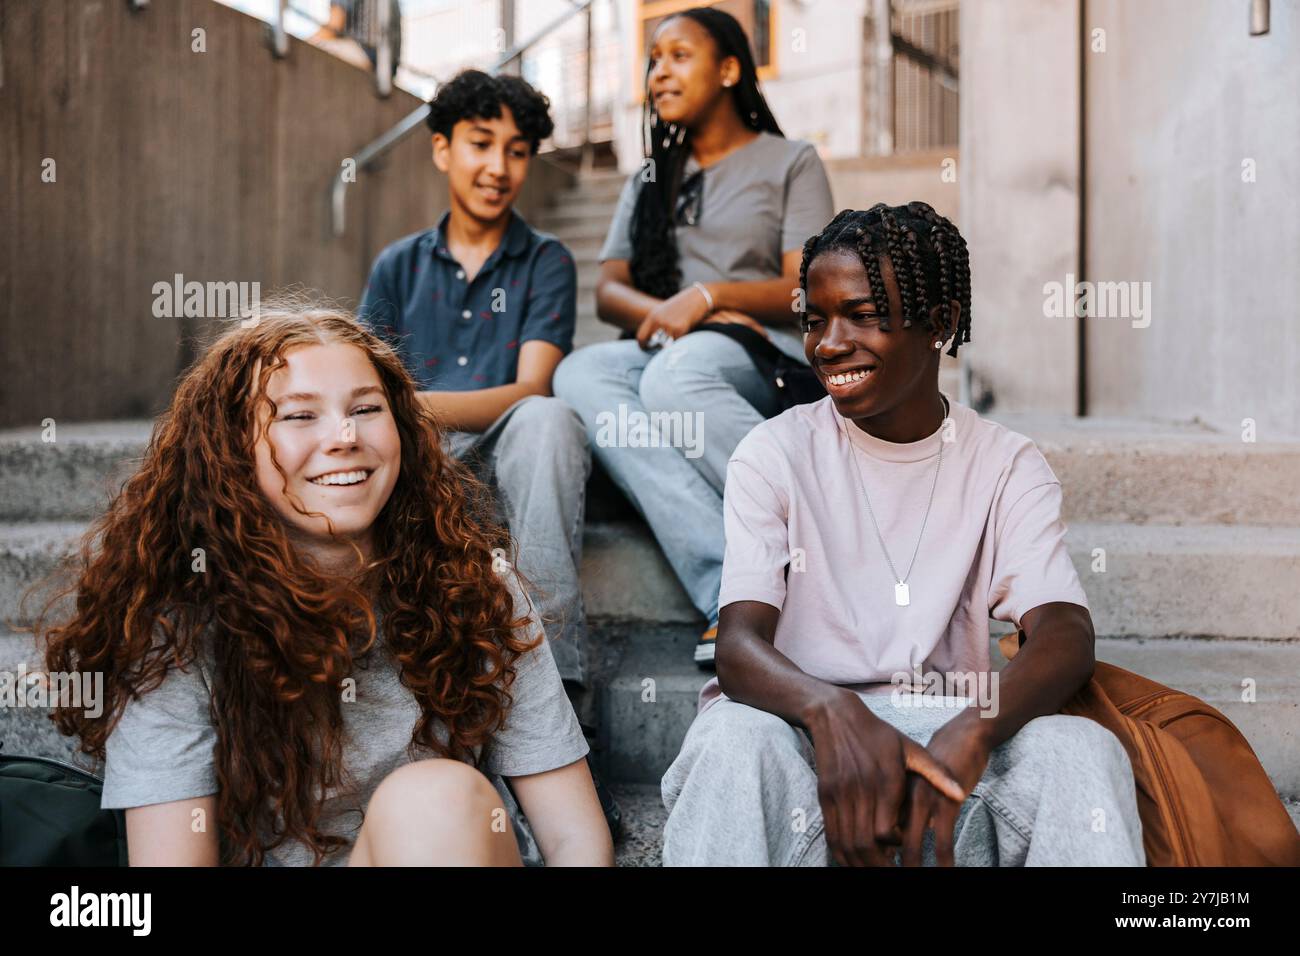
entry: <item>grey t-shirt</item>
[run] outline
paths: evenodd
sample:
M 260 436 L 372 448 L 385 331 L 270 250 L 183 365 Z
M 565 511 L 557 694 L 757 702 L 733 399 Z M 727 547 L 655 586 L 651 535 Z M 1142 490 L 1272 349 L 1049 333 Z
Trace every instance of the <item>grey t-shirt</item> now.
M 102 808 L 128 808 L 212 795 L 218 791 L 214 760 L 216 732 L 208 714 L 213 670 L 209 651 L 185 672 L 172 669 L 158 688 L 129 703 L 106 744 Z M 355 840 L 371 795 L 389 773 L 414 760 L 437 756 L 425 747 L 407 752 L 420 710 L 414 695 L 399 682 L 400 667 L 382 638 L 354 669 L 355 699 L 343 701 L 345 786 L 329 789 L 319 821 L 323 832 Z M 565 766 L 587 755 L 589 748 L 562 685 L 550 648 L 544 641 L 517 659 L 512 704 L 503 726 L 492 739 L 482 768 L 501 792 L 511 813 L 518 814 L 502 778 L 534 774 Z M 267 866 L 311 866 L 313 858 L 310 848 L 300 841 L 288 841 L 267 854 Z M 538 619 L 514 575 L 509 577 L 518 615 L 530 614 L 529 640 L 544 635 Z M 346 848 L 324 857 L 322 866 L 345 866 L 350 851 Z M 435 725 L 440 741 L 448 740 L 444 724 Z M 520 836 L 521 849 L 531 837 Z
M 770 279 L 781 275 L 782 253 L 801 248 L 810 236 L 820 231 L 833 218 L 834 210 L 828 176 L 813 144 L 761 131 L 755 139 L 705 169 L 696 223 L 677 225 L 676 234 L 683 288 L 694 282 L 747 281 Z M 620 195 L 617 208 L 598 260 L 631 259 L 630 223 L 644 175 L 640 169 L 629 177 Z M 778 347 L 802 361 L 802 341 L 793 325 L 770 330 Z M 682 180 L 701 169 L 693 155 L 686 160 Z

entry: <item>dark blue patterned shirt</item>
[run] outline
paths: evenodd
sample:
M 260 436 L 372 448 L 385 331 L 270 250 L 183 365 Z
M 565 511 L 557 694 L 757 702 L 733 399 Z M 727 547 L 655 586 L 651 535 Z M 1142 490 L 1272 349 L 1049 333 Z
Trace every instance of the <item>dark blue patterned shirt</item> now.
M 550 341 L 566 354 L 572 350 L 575 322 L 577 276 L 573 256 L 556 237 L 535 231 L 514 210 L 501 242 L 470 282 L 446 245 L 447 212 L 436 227 L 395 241 L 377 256 L 357 312 L 361 321 L 395 346 L 420 390 L 469 391 L 515 383 L 520 346 L 528 340 Z

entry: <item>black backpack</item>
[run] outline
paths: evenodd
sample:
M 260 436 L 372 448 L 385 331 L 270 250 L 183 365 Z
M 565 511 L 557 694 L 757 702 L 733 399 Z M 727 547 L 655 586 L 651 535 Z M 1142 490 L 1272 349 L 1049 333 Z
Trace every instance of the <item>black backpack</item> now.
M 0 749 L 0 866 L 118 867 L 128 865 L 125 811 L 101 808 L 103 781 L 98 776 L 64 761 L 46 757 L 6 754 Z

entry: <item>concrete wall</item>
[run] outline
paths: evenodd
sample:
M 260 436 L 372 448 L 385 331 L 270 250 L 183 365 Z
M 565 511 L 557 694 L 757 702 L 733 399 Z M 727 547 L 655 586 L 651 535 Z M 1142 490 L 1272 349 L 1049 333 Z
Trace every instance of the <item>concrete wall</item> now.
M 1152 307 L 1146 329 L 1119 318 L 1088 320 L 1089 403 L 1093 413 L 1200 419 L 1233 432 L 1246 417 L 1257 420 L 1259 440 L 1300 434 L 1300 192 L 1296 178 L 1300 144 L 1300 2 L 1273 0 L 1270 34 L 1251 38 L 1247 28 L 1248 4 L 1198 0 L 1088 0 L 1088 27 L 1105 29 L 1106 50 L 1087 57 L 1087 222 L 1089 279 L 1151 282 Z M 1243 161 L 1254 160 L 1254 182 L 1243 181 Z
M 263 23 L 209 0 L 168 0 L 132 14 L 123 0 L 5 0 L 0 11 L 0 209 L 0 426 L 151 415 L 168 400 L 174 380 L 206 340 L 229 325 L 225 320 L 154 318 L 154 283 L 180 275 L 201 282 L 260 282 L 262 291 L 297 283 L 346 300 L 358 297 L 373 255 L 389 241 L 430 225 L 446 203 L 446 183 L 430 163 L 428 137 L 417 132 L 349 190 L 347 235 L 337 241 L 329 234 L 328 187 L 341 162 L 419 104 L 399 91 L 387 100 L 376 99 L 371 76 L 296 40 L 286 61 L 274 60 L 263 41 Z M 521 208 L 526 216 L 570 178 L 537 162 Z M 205 53 L 192 51 L 194 29 L 204 29 Z M 42 181 L 46 158 L 54 160 L 55 182 Z
M 832 159 L 825 161 L 836 209 L 852 208 L 863 209 L 882 201 L 895 206 L 916 200 L 926 201 L 940 213 L 956 222 L 960 221 L 959 185 L 957 181 L 945 175 L 945 168 L 960 169 L 959 154 L 955 148 L 884 157 L 867 157 Z
M 787 137 L 814 141 L 824 157 L 854 157 L 860 153 L 864 113 L 862 65 L 863 51 L 863 23 L 867 6 L 866 0 L 816 0 L 805 5 L 783 0 L 772 0 L 776 12 L 773 37 L 775 74 L 761 85 L 772 110 Z
M 1072 414 L 1076 409 L 1078 353 L 1076 319 L 1047 319 L 1043 313 L 1043 285 L 1077 271 L 1080 187 L 1078 101 L 1079 79 L 1078 0 L 981 0 L 976 15 L 961 15 L 960 182 L 962 231 L 970 248 L 972 276 L 972 342 L 961 351 L 975 372 L 991 386 L 998 408 Z

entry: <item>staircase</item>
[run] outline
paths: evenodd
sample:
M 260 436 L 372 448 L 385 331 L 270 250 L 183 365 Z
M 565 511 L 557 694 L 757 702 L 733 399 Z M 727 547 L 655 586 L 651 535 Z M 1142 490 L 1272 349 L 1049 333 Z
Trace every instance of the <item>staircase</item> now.
M 1091 604 L 1098 637 L 1096 656 L 1202 698 L 1225 713 L 1246 735 L 1292 813 L 1300 821 L 1300 500 L 1295 493 L 1300 466 L 1300 442 L 1250 443 L 1196 426 L 1124 420 L 1083 420 L 992 415 L 1035 440 L 1063 483 L 1069 549 Z M 629 833 L 618 849 L 621 865 L 658 865 L 664 815 L 657 788 L 694 715 L 697 693 L 707 677 L 691 661 L 702 624 L 646 528 L 598 468 L 588 491 L 582 586 L 591 628 L 592 705 L 602 729 L 594 760 L 622 803 Z M 59 425 L 56 443 L 44 443 L 36 427 L 0 432 L 0 672 L 40 666 L 28 637 L 12 630 L 31 621 L 17 603 L 25 589 L 45 577 L 103 506 L 109 488 L 121 483 L 146 448 L 149 420 Z M 598 171 L 564 192 L 536 226 L 559 235 L 577 258 L 579 282 L 577 346 L 616 337 L 594 314 L 596 258 L 625 177 Z M 40 711 L 0 708 L 0 737 L 7 751 L 67 756 L 73 752 Z M 1003 663 L 995 639 L 990 646 L 994 661 Z
M 614 170 L 597 170 L 579 177 L 575 185 L 556 194 L 551 205 L 531 223 L 536 229 L 556 235 L 570 250 L 574 257 L 578 275 L 577 316 L 574 348 L 618 338 L 618 332 L 614 327 L 600 322 L 595 313 L 595 287 L 599 269 L 597 257 L 613 217 L 619 194 L 628 177 Z

